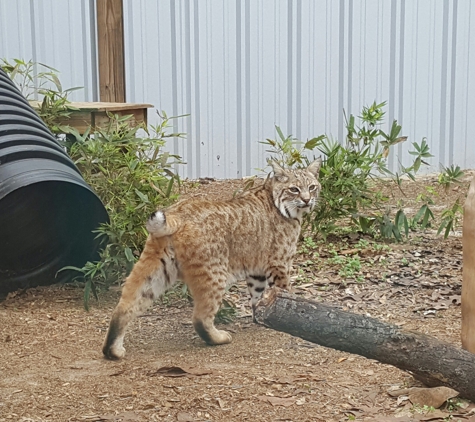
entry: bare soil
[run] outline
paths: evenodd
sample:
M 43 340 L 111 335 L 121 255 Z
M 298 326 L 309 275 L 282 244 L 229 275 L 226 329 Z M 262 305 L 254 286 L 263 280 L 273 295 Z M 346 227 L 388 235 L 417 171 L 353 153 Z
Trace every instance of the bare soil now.
M 92 310 L 84 311 L 81 285 L 66 284 L 35 288 L 12 293 L 0 305 L 0 421 L 343 421 L 474 420 L 471 403 L 460 399 L 434 412 L 415 406 L 403 397 L 391 397 L 387 390 L 420 385 L 411 375 L 393 367 L 357 356 L 329 349 L 253 324 L 244 284 L 235 286 L 227 293 L 227 300 L 237 307 L 239 314 L 233 322 L 221 327 L 232 332 L 234 340 L 230 345 L 207 347 L 196 335 L 190 322 L 192 306 L 179 288 L 158 302 L 144 315 L 134 322 L 126 338 L 127 357 L 118 362 L 102 359 L 101 347 L 111 313 L 120 296 L 119 286 L 101 293 L 99 302 L 92 301 Z M 403 243 L 382 243 L 361 235 L 352 235 L 302 242 L 295 264 L 293 293 L 332 304 L 431 335 L 460 347 L 460 296 L 462 276 L 462 254 L 460 230 L 445 240 L 432 229 L 414 233 Z M 228 197 L 246 182 L 205 180 L 187 185 L 184 196 Z M 417 206 L 416 196 L 435 181 L 428 176 L 421 183 L 410 185 L 405 196 L 386 186 L 392 194 L 391 205 L 403 199 L 408 208 Z M 433 209 L 441 210 L 457 197 L 464 197 L 471 176 L 467 175 L 462 186 L 446 193 L 440 191 Z

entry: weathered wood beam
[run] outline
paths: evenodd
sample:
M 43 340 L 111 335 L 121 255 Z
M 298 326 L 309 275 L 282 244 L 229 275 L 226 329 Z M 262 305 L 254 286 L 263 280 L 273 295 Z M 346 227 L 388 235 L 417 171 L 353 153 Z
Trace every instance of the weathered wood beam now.
M 290 334 L 323 346 L 359 355 L 385 363 L 410 372 L 420 379 L 426 380 L 431 386 L 438 385 L 448 386 L 458 391 L 461 396 L 475 401 L 475 355 L 452 345 L 427 335 L 403 330 L 395 325 L 388 324 L 366 316 L 343 311 L 335 307 L 309 300 L 300 298 L 281 290 L 272 288 L 258 304 L 255 313 L 255 318 L 258 323 L 270 328 Z
M 100 100 L 103 102 L 126 102 L 125 89 L 125 68 L 124 45 L 123 10 L 123 4 L 122 0 L 96 0 L 96 17 L 98 45 L 99 78 L 100 92 Z
M 461 328 L 462 342 L 462 347 L 470 352 L 475 353 L 475 176 L 471 183 L 464 207 L 463 230 L 463 276 L 461 302 L 462 314 L 462 324 Z

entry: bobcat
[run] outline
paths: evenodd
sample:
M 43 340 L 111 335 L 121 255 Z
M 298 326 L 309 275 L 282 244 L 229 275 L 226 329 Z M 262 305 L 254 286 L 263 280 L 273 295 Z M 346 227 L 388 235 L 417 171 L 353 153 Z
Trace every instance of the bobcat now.
M 227 283 L 246 278 L 253 309 L 267 285 L 288 288 L 290 271 L 303 216 L 314 208 L 320 189 L 318 178 L 321 162 L 320 158 L 311 163 L 306 169 L 286 169 L 272 161 L 273 173 L 263 184 L 227 201 L 185 200 L 174 205 L 163 211 L 159 210 L 152 214 L 146 225 L 149 235 L 139 260 L 126 280 L 119 303 L 114 310 L 103 347 L 103 354 L 110 359 L 121 359 L 125 353 L 123 342 L 126 327 L 133 318 L 144 310 L 179 279 L 186 283 L 194 299 L 193 324 L 196 331 L 205 342 L 211 345 L 231 343 L 233 337 L 227 332 L 214 327 L 214 318 L 220 306 Z

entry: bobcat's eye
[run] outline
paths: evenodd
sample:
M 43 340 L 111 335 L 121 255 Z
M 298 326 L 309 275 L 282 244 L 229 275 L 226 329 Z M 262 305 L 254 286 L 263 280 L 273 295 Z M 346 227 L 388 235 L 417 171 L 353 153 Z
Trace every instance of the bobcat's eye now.
M 290 186 L 289 191 L 296 194 L 300 192 L 299 188 L 295 187 L 291 187 Z
M 311 192 L 315 190 L 316 189 L 316 185 L 310 185 L 308 189 L 309 189 L 309 192 Z

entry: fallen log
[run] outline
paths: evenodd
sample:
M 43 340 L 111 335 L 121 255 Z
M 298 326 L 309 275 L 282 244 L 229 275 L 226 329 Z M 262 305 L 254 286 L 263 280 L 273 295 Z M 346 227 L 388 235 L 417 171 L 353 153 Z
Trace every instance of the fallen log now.
M 287 333 L 326 347 L 359 355 L 388 364 L 409 372 L 431 386 L 448 386 L 458 391 L 462 397 L 475 401 L 475 355 L 465 350 L 455 347 L 451 344 L 421 333 L 406 331 L 397 326 L 385 323 L 373 318 L 340 310 L 336 307 L 297 297 L 281 289 L 271 289 L 257 305 L 254 316 L 257 322 L 269 328 Z

